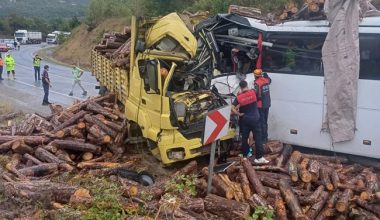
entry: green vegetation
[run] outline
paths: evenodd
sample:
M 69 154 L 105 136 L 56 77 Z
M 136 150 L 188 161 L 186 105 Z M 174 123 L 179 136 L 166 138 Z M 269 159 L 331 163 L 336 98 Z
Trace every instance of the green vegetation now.
M 274 211 L 270 209 L 263 207 L 260 206 L 256 208 L 254 213 L 247 219 L 250 220 L 257 220 L 261 219 L 264 220 L 273 220 L 274 218 Z
M 180 176 L 175 176 L 174 178 L 170 180 L 168 184 L 166 185 L 165 190 L 167 193 L 178 194 L 184 194 L 182 193 L 188 194 L 192 196 L 194 196 L 197 194 L 196 187 L 196 178 L 198 178 L 194 175 L 178 175 Z

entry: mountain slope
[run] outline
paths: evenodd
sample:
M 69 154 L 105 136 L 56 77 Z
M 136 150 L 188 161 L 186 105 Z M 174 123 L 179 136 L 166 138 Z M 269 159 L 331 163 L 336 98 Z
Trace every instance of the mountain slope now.
M 75 16 L 79 17 L 84 16 L 85 8 L 89 4 L 90 0 L 0 0 L 0 17 L 2 17 L 14 14 L 22 16 L 30 17 L 49 18 L 56 17 L 67 18 Z

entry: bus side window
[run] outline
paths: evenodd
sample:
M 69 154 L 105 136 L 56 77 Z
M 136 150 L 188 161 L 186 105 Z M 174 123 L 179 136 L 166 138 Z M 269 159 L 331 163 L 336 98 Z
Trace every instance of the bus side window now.
M 293 35 L 289 36 L 282 35 L 278 36 L 267 37 L 269 41 L 273 42 L 273 47 L 264 48 L 263 61 L 263 67 L 264 71 L 282 73 L 305 75 L 311 75 L 322 76 L 323 74 L 321 68 L 321 51 L 325 36 L 321 35 L 316 36 L 302 35 Z
M 380 52 L 379 54 L 380 48 L 380 36 L 373 34 L 361 34 L 360 37 L 360 74 L 359 78 L 362 79 L 380 80 Z

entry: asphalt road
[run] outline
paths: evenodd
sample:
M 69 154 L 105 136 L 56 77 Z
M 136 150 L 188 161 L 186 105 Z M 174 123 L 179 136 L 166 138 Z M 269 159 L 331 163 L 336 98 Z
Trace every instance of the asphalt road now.
M 35 82 L 34 77 L 34 69 L 32 64 L 33 54 L 47 45 L 45 43 L 40 45 L 21 45 L 20 51 L 11 51 L 16 63 L 15 69 L 16 75 L 16 80 L 12 79 L 0 81 L 0 102 L 11 104 L 15 110 L 21 110 L 27 113 L 31 113 L 36 112 L 44 114 L 48 114 L 50 112 L 48 106 L 42 106 L 43 92 L 41 81 Z M 87 96 L 82 96 L 82 91 L 78 85 L 75 87 L 73 96 L 68 95 L 71 89 L 73 80 L 71 73 L 71 68 L 64 66 L 55 64 L 42 60 L 41 69 L 41 76 L 44 65 L 48 64 L 50 68 L 49 73 L 50 79 L 52 84 L 52 88 L 50 88 L 49 101 L 66 107 L 70 105 L 76 100 L 84 100 L 90 96 L 97 95 L 98 91 L 94 87 L 98 85 L 96 79 L 89 72 L 85 72 L 82 77 L 82 85 L 88 92 Z M 2 75 L 5 79 L 7 76 L 4 65 L 4 70 Z M 6 54 L 2 54 L 3 59 Z

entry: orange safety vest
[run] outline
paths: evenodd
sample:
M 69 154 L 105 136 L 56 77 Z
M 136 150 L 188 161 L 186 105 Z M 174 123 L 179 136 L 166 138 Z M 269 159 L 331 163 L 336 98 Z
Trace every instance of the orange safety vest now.
M 262 108 L 263 106 L 263 102 L 262 97 L 269 94 L 265 94 L 269 92 L 269 87 L 268 87 L 270 83 L 269 79 L 268 79 L 264 77 L 260 77 L 256 79 L 254 83 L 256 84 L 258 88 L 255 88 L 259 91 L 256 91 L 258 99 L 257 104 L 258 108 Z M 263 91 L 263 87 L 265 87 L 265 91 Z
M 4 64 L 3 60 L 4 59 L 0 58 L 0 66 L 3 66 Z
M 237 96 L 238 104 L 239 102 L 240 106 L 245 106 L 256 102 L 257 100 L 256 95 L 254 91 L 255 90 L 249 90 L 241 93 Z

